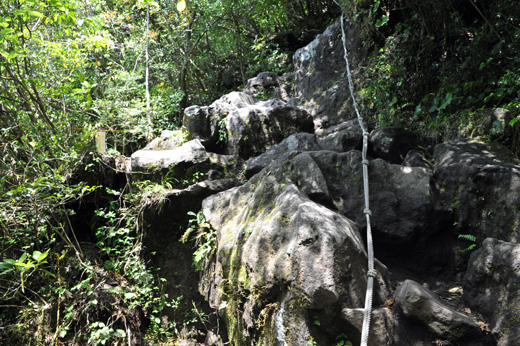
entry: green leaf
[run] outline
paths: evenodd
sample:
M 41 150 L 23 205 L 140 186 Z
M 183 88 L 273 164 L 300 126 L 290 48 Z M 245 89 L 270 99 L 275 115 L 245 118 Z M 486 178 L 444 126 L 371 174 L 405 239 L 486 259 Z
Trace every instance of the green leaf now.
M 177 3 L 177 9 L 179 12 L 183 12 L 186 8 L 186 4 L 185 0 L 182 0 Z
M 453 97 L 452 93 L 447 93 L 442 103 L 438 108 L 438 110 L 443 110 L 448 106 L 450 105 L 453 99 Z
M 375 26 L 378 28 L 385 25 L 389 20 L 389 15 L 383 15 L 381 18 L 376 21 Z
M 0 35 L 2 36 L 6 36 L 14 32 L 15 30 L 11 28 L 5 28 L 0 31 Z
M 38 17 L 42 17 L 45 16 L 41 13 L 33 10 L 28 10 L 27 13 L 32 16 Z
M 47 252 L 42 253 L 39 251 L 34 251 L 32 256 L 37 262 L 41 262 L 42 261 L 48 256 L 49 250 L 45 251 Z

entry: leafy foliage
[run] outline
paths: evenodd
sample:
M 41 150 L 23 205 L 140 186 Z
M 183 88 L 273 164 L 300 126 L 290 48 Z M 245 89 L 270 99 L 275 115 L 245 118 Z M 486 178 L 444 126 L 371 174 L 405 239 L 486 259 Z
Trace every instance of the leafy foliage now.
M 454 3 L 450 1 L 378 0 L 373 2 L 344 1 L 343 6 L 351 13 L 362 29 L 362 36 L 366 45 L 371 47 L 369 63 L 364 69 L 360 94 L 364 110 L 372 115 L 379 125 L 400 124 L 426 133 L 446 134 L 446 124 L 457 124 L 460 112 L 473 115 L 463 123 L 473 122 L 482 108 L 505 108 L 518 115 L 520 103 L 518 72 L 520 46 L 517 39 L 519 34 L 520 12 L 514 1 L 504 0 L 491 3 L 468 1 Z
M 194 238 L 196 249 L 193 255 L 193 263 L 197 271 L 203 269 L 204 265 L 216 248 L 216 232 L 206 220 L 202 211 L 200 211 L 196 214 L 193 212 L 188 212 L 188 214 L 194 217 L 189 222 L 189 227 L 185 232 L 181 238 L 181 242 L 186 242 L 192 233 L 196 232 Z

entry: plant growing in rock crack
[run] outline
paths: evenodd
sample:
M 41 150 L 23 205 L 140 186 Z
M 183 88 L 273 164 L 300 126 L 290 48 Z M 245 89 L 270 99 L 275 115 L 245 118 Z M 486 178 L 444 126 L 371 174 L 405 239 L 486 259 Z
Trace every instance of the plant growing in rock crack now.
M 193 263 L 197 271 L 201 270 L 206 262 L 213 252 L 215 250 L 217 233 L 206 220 L 206 219 L 202 211 L 200 211 L 196 214 L 191 211 L 186 214 L 194 217 L 189 222 L 189 226 L 181 238 L 180 241 L 184 243 L 189 239 L 191 234 L 195 231 L 196 235 L 194 237 L 196 250 L 194 251 L 193 258 Z
M 227 139 L 226 122 L 226 118 L 223 118 L 218 121 L 218 138 L 216 143 L 218 144 L 220 143 L 227 144 Z
M 459 237 L 457 238 L 462 239 L 472 242 L 467 248 L 458 251 L 462 252 L 465 252 L 473 250 L 476 246 L 476 240 L 477 240 L 476 236 L 469 234 L 461 234 L 457 236 Z

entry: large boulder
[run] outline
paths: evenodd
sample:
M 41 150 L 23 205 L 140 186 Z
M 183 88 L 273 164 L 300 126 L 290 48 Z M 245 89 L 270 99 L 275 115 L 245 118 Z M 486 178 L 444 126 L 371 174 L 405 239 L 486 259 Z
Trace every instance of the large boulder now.
M 273 72 L 262 72 L 255 77 L 248 80 L 245 88 L 245 92 L 255 97 L 259 97 L 263 94 L 273 93 L 276 87 L 280 85 L 277 74 Z
M 459 312 L 442 300 L 434 293 L 420 284 L 412 280 L 405 280 L 398 288 L 395 294 L 397 303 L 405 317 L 425 327 L 438 338 L 452 342 L 464 339 L 465 342 L 472 339 L 479 339 L 482 332 L 478 325 L 469 317 Z
M 434 152 L 434 159 L 435 163 L 434 174 L 435 189 L 438 196 L 439 204 L 438 208 L 449 209 L 453 214 L 454 221 L 462 233 L 468 233 L 476 236 L 480 239 L 491 237 L 516 243 L 520 241 L 520 216 L 518 208 L 518 197 L 520 193 L 520 167 L 514 164 L 508 151 L 503 146 L 482 143 L 475 140 L 465 140 L 459 139 L 436 145 Z
M 520 244 L 510 243 L 490 238 L 486 238 L 483 243 L 481 248 L 473 252 L 470 257 L 466 274 L 464 280 L 464 297 L 468 306 L 482 314 L 488 323 L 491 330 L 498 340 L 497 345 L 504 346 L 520 345 Z
M 317 143 L 314 135 L 307 133 L 298 133 L 290 136 L 278 144 L 274 146 L 261 155 L 252 158 L 246 161 L 244 166 L 246 179 L 259 172 L 264 168 L 276 161 L 288 159 L 291 155 L 294 156 L 302 152 L 309 151 L 316 151 L 321 149 Z
M 228 153 L 247 158 L 264 152 L 274 145 L 280 142 L 292 134 L 302 132 L 312 133 L 314 129 L 311 116 L 305 111 L 296 107 L 290 105 L 278 99 L 268 100 L 269 101 L 259 102 L 252 106 L 238 109 L 230 114 L 226 118 L 227 140 Z
M 318 143 L 323 149 L 340 152 L 345 152 L 351 150 L 361 150 L 363 137 L 361 128 L 357 119 L 353 119 L 341 123 L 337 125 L 329 127 L 325 129 L 317 129 L 315 132 Z
M 370 161 L 369 169 L 370 193 L 370 208 L 372 212 L 372 228 L 379 239 L 394 244 L 408 242 L 417 235 L 425 236 L 425 232 L 432 232 L 436 230 L 436 219 L 433 207 L 433 196 L 430 189 L 431 169 L 420 167 L 406 167 L 389 163 L 380 159 Z M 341 153 L 324 151 L 309 153 L 320 169 L 325 179 L 334 206 L 344 215 L 352 219 L 362 227 L 366 227 L 366 221 L 363 213 L 364 203 L 363 181 L 361 155 L 360 151 L 352 151 Z
M 203 211 L 210 224 L 217 232 L 217 244 L 214 259 L 206 265 L 201 286 L 202 291 L 211 304 L 225 319 L 231 343 L 253 345 L 306 345 L 312 338 L 320 344 L 332 344 L 336 336 L 342 333 L 356 335 L 357 327 L 342 318 L 341 308 L 358 308 L 363 306 L 366 286 L 366 270 L 367 256 L 357 226 L 347 218 L 311 200 L 308 195 L 326 195 L 326 185 L 319 169 L 308 169 L 312 160 L 309 153 L 302 153 L 300 163 L 288 162 L 278 162 L 266 168 L 243 185 L 210 197 L 203 201 Z M 378 273 L 376 279 L 375 304 L 380 304 L 388 297 L 385 267 L 377 263 Z
M 239 108 L 254 104 L 254 100 L 251 95 L 239 92 L 234 92 L 225 95 L 208 106 L 190 106 L 184 110 L 183 125 L 183 129 L 187 134 L 189 139 L 198 139 L 208 150 L 216 152 L 225 151 L 226 139 L 227 135 L 225 127 L 225 119 L 227 115 Z
M 223 178 L 233 173 L 239 164 L 234 156 L 222 155 L 207 152 L 201 142 L 197 139 L 190 141 L 175 149 L 171 150 L 140 150 L 132 154 L 131 159 L 131 168 L 132 174 L 135 179 L 143 179 L 158 182 L 167 182 L 174 187 L 184 187 L 208 178 L 213 179 Z
M 342 43 L 340 22 L 338 21 L 329 27 L 308 45 L 296 51 L 293 57 L 293 62 L 295 70 L 295 79 L 294 94 L 302 108 L 309 112 L 313 117 L 317 128 L 324 128 L 335 125 L 355 117 L 346 76 L 346 66 L 344 58 L 344 49 Z M 351 69 L 355 75 L 358 67 L 366 55 L 358 34 L 353 25 L 346 20 L 345 24 L 349 54 L 349 61 Z
M 208 151 L 225 153 L 247 158 L 264 152 L 272 146 L 280 142 L 292 134 L 303 132 L 312 133 L 314 129 L 312 118 L 306 111 L 278 99 L 256 102 L 250 94 L 241 92 L 233 92 L 222 97 L 211 105 L 203 107 L 197 106 L 188 107 L 185 111 L 183 125 L 190 138 L 198 139 Z
M 163 130 L 160 135 L 160 136 L 154 139 L 149 143 L 145 146 L 144 150 L 172 150 L 176 149 L 182 145 L 185 141 L 185 133 L 181 130 L 177 130 L 173 131 L 169 130 Z
M 370 134 L 370 148 L 369 152 L 371 156 L 383 159 L 391 163 L 400 164 L 405 160 L 406 156 L 409 151 L 418 147 L 418 141 L 414 134 L 400 127 L 394 126 L 375 130 Z

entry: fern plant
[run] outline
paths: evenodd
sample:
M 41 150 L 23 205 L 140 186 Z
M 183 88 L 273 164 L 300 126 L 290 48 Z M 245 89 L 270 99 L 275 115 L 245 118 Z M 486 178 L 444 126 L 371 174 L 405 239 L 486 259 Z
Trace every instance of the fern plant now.
M 194 217 L 189 222 L 189 227 L 185 232 L 181 238 L 180 241 L 184 243 L 188 240 L 193 232 L 197 232 L 194 237 L 196 249 L 193 254 L 193 263 L 197 271 L 202 269 L 206 261 L 212 254 L 216 246 L 217 233 L 206 220 L 206 219 L 202 211 L 200 211 L 196 214 L 191 211 L 187 214 Z
M 459 237 L 457 238 L 465 240 L 472 242 L 467 248 L 458 251 L 462 252 L 465 252 L 473 250 L 476 246 L 476 240 L 477 240 L 476 236 L 475 236 L 471 234 L 461 234 L 457 236 Z

